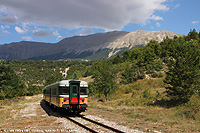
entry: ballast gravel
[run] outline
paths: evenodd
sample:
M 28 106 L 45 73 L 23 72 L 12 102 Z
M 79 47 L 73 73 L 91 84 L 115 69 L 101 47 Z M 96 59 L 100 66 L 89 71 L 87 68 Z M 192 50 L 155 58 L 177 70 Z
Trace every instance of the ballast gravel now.
M 86 117 L 93 120 L 101 123 L 109 126 L 117 129 L 127 133 L 142 133 L 142 131 L 137 130 L 128 128 L 128 127 L 121 125 L 118 124 L 114 122 L 108 121 L 96 116 L 92 115 L 88 115 L 84 116 Z

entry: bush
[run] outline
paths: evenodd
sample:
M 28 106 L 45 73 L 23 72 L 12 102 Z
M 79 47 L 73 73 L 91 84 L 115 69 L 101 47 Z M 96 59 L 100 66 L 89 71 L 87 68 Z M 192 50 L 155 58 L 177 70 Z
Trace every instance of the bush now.
M 142 96 L 144 97 L 142 98 L 150 99 L 154 98 L 152 97 L 149 89 L 145 89 Z

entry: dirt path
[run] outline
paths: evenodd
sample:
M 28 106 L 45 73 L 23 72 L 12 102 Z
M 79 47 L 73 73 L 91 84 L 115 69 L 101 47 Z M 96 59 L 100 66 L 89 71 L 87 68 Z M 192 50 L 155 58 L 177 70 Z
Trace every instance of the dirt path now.
M 16 102 L 18 103 L 13 103 L 9 106 L 4 106 L 0 108 L 0 132 L 88 132 L 75 125 L 69 121 L 64 118 L 58 113 L 49 108 L 42 99 L 42 95 L 36 95 L 38 96 L 27 97 L 22 101 Z

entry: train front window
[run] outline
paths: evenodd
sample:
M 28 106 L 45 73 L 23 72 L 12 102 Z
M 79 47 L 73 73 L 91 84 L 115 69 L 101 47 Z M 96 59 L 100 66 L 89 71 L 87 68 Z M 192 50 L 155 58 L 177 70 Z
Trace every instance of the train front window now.
M 73 94 L 76 94 L 77 92 L 77 87 L 75 86 L 73 86 Z
M 80 90 L 80 94 L 83 95 L 87 95 L 87 87 L 81 87 Z
M 62 94 L 70 95 L 69 94 L 69 87 L 62 87 Z

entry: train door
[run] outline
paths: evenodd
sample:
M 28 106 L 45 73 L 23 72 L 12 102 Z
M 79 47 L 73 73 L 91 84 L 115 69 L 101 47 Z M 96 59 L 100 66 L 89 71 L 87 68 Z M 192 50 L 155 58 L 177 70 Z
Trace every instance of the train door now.
M 70 104 L 79 104 L 80 94 L 80 81 L 70 81 L 69 84 L 70 82 L 70 87 L 68 88 L 70 88 L 69 103 Z

